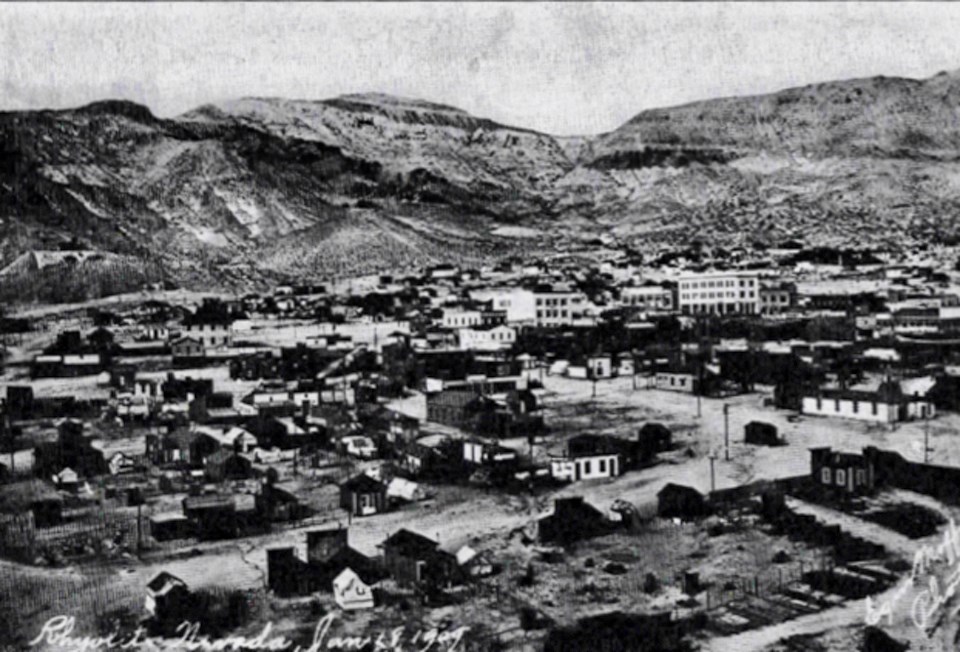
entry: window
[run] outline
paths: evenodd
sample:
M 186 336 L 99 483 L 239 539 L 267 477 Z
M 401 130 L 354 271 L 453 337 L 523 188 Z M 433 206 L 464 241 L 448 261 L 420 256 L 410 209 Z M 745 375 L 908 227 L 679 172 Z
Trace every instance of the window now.
M 588 476 L 591 472 L 591 462 L 592 461 L 588 460 L 583 463 L 583 474 Z
M 599 466 L 599 472 L 602 473 L 606 473 L 606 461 L 604 460 L 599 460 L 598 464 Z
M 831 475 L 829 467 L 823 467 L 821 473 L 821 479 L 823 484 L 830 485 L 831 483 Z
M 819 396 L 816 400 L 816 408 L 818 411 L 822 410 L 822 400 Z
M 840 404 L 840 399 L 835 399 L 835 412 L 838 413 L 841 411 Z
M 853 404 L 853 413 L 855 414 L 859 413 L 859 401 L 854 399 Z
M 878 409 L 877 402 L 873 400 L 872 405 L 872 415 L 876 416 L 878 413 Z
M 836 486 L 844 486 L 846 483 L 846 472 L 841 469 L 836 469 Z
M 859 487 L 866 484 L 866 475 L 864 469 L 858 469 L 856 472 L 856 483 Z

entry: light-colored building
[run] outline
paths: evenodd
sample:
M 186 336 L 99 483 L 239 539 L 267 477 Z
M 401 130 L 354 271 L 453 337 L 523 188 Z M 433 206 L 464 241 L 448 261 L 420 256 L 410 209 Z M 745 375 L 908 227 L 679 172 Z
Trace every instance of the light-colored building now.
M 226 323 L 212 323 L 199 322 L 185 324 L 182 331 L 182 335 L 199 342 L 207 349 L 226 347 L 231 346 L 233 342 L 233 329 L 232 324 Z
M 491 288 L 471 291 L 470 296 L 474 301 L 491 302 L 493 310 L 506 312 L 506 323 L 526 323 L 533 324 L 536 319 L 536 310 L 535 297 L 532 291 L 522 288 Z
M 637 308 L 643 311 L 650 312 L 662 311 L 666 312 L 674 310 L 674 293 L 670 288 L 658 285 L 651 286 L 629 287 L 622 288 L 620 294 L 622 305 Z
M 681 275 L 678 281 L 678 306 L 682 314 L 759 314 L 760 310 L 759 283 L 758 274 L 753 272 L 725 271 Z
M 566 290 L 539 290 L 534 292 L 537 326 L 564 326 L 571 325 L 583 317 L 586 306 L 586 299 L 581 292 Z
M 880 423 L 891 423 L 916 419 L 926 419 L 935 417 L 935 407 L 932 402 L 922 396 L 908 396 L 899 391 L 882 388 L 874 392 L 851 390 L 823 390 L 817 395 L 810 395 L 802 397 L 801 412 L 808 415 L 850 419 Z
M 550 468 L 551 476 L 557 480 L 570 481 L 586 480 L 617 477 L 619 473 L 619 455 L 615 453 L 599 453 L 595 454 L 550 459 Z
M 463 328 L 457 331 L 461 350 L 496 350 L 510 348 L 516 341 L 516 332 L 514 328 L 507 326 L 502 325 L 484 328 Z
M 483 317 L 481 311 L 475 310 L 449 309 L 444 309 L 441 324 L 445 328 L 468 328 L 482 325 Z
M 779 282 L 762 282 L 759 288 L 760 310 L 761 314 L 777 314 L 786 312 L 791 310 L 795 307 L 796 301 L 796 287 L 793 283 Z
M 687 372 L 679 372 L 661 371 L 656 374 L 654 385 L 656 389 L 689 393 L 694 393 L 696 390 L 696 377 L 693 373 Z

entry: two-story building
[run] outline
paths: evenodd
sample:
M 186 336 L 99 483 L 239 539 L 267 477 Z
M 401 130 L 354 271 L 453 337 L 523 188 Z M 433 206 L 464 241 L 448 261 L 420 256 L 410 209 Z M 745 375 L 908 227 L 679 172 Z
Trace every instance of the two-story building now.
M 671 288 L 660 285 L 646 285 L 648 286 L 630 287 L 621 288 L 620 299 L 622 305 L 636 308 L 644 312 L 669 312 L 675 310 L 674 293 Z
M 760 314 L 759 281 L 758 274 L 754 272 L 732 271 L 719 271 L 717 272 L 694 273 L 682 275 L 678 281 L 678 306 L 682 314 L 714 314 L 718 315 L 731 314 Z

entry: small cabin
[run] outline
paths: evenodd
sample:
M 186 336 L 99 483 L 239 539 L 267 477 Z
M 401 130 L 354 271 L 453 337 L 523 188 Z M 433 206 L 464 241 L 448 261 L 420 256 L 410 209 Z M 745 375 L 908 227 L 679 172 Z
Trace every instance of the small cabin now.
M 365 474 L 360 474 L 343 483 L 340 487 L 340 506 L 348 511 L 353 516 L 366 516 L 376 514 L 386 510 L 387 498 L 387 488 L 384 484 Z

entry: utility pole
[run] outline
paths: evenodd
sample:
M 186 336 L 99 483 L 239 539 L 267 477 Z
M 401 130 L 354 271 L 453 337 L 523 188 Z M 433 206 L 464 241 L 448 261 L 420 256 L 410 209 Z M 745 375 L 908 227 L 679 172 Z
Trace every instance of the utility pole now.
M 711 494 L 715 492 L 715 465 L 716 455 L 712 452 L 709 457 L 710 463 Z
M 725 460 L 729 461 L 730 457 L 729 456 L 729 404 L 725 403 L 723 407 L 724 421 Z
M 14 474 L 15 468 L 15 453 L 16 449 L 13 432 L 10 422 L 9 413 L 6 411 L 10 408 L 6 407 L 4 411 L 2 425 L 3 427 L 2 432 L 4 440 L 10 448 L 10 472 L 11 478 Z
M 142 500 L 140 496 L 138 496 L 137 505 L 137 542 L 136 546 L 137 554 L 139 555 L 142 549 L 142 527 L 141 523 L 142 515 Z

